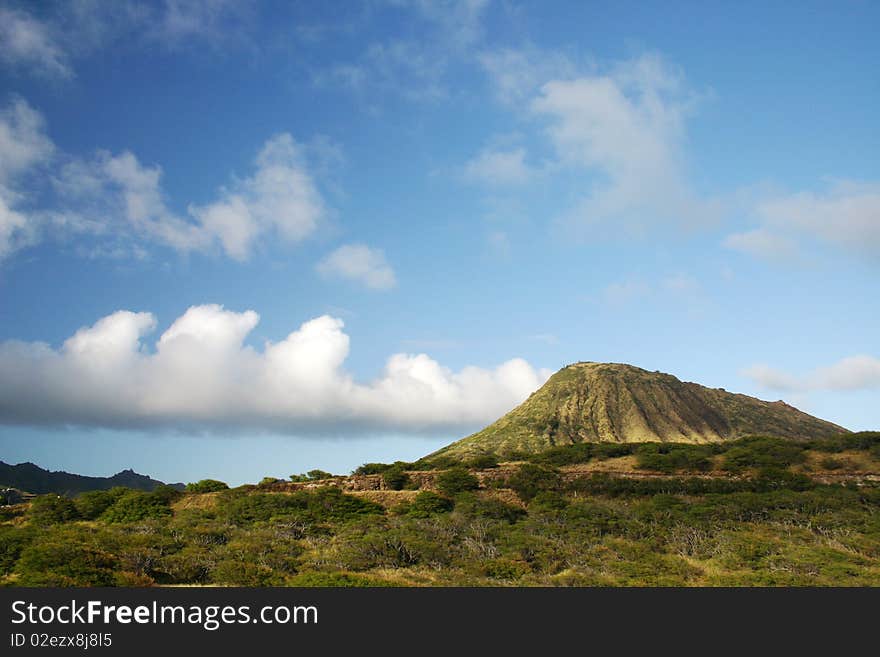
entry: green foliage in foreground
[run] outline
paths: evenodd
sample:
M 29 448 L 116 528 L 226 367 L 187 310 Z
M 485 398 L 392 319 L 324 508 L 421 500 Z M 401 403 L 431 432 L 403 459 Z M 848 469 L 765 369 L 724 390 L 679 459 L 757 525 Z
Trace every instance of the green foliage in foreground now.
M 51 496 L 37 497 L 25 513 L 0 522 L 0 584 L 34 586 L 129 586 L 181 584 L 327 586 L 435 585 L 542 586 L 880 586 L 880 486 L 823 485 L 779 463 L 797 463 L 804 449 L 788 450 L 764 438 L 741 442 L 726 450 L 710 447 L 632 450 L 636 459 L 667 459 L 678 463 L 675 475 L 625 479 L 603 474 L 565 478 L 554 461 L 562 451 L 544 463 L 523 463 L 486 477 L 488 488 L 477 487 L 474 475 L 463 468 L 440 471 L 446 491 L 382 492 L 383 498 L 409 500 L 383 506 L 332 487 L 281 493 L 255 487 L 219 491 L 218 495 L 186 498 L 209 506 L 175 504 L 180 494 L 167 488 L 148 493 L 120 489 L 80 495 L 72 500 Z M 689 476 L 708 452 L 717 463 L 739 469 L 735 477 Z M 848 443 L 870 452 L 878 443 L 861 437 Z M 833 459 L 842 449 L 820 449 Z

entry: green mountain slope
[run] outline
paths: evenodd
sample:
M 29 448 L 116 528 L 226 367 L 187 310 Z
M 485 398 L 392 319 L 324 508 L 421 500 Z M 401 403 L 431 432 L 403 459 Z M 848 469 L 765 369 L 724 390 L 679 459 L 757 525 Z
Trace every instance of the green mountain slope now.
M 681 381 L 672 375 L 644 370 L 630 365 L 586 362 L 567 366 L 554 375 L 522 404 L 486 428 L 438 451 L 433 455 L 467 456 L 487 452 L 501 455 L 517 452 L 535 453 L 553 446 L 582 442 L 678 442 L 701 443 L 724 441 L 754 434 L 765 434 L 794 439 L 816 438 L 847 431 L 841 427 L 806 414 L 781 401 L 767 402 L 751 397 Z

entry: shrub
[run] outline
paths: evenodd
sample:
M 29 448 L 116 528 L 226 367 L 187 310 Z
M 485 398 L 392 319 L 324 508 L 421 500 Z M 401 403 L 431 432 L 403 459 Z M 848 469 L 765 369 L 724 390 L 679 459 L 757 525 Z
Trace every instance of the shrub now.
M 311 480 L 320 480 L 333 478 L 335 476 L 333 474 L 319 469 L 314 469 L 307 472 L 307 477 Z
M 497 468 L 499 464 L 499 459 L 496 455 L 487 453 L 488 454 L 483 454 L 472 457 L 465 465 L 470 468 L 475 469 L 486 469 Z
M 267 476 L 260 480 L 258 486 L 266 486 L 278 483 L 282 483 L 284 481 L 275 477 Z
M 824 469 L 831 470 L 835 470 L 843 468 L 846 464 L 842 461 L 829 456 L 821 459 L 820 464 Z
M 709 458 L 713 452 L 712 448 L 699 445 L 650 443 L 639 445 L 636 449 L 637 467 L 664 472 L 672 472 L 677 470 L 704 471 L 711 469 L 711 462 Z
M 219 562 L 210 572 L 211 581 L 222 584 L 254 587 L 276 585 L 283 583 L 283 577 L 276 573 L 269 567 L 249 562 L 227 559 Z
M 299 587 L 343 587 L 347 588 L 356 587 L 364 587 L 389 586 L 384 581 L 360 575 L 334 572 L 332 573 L 312 571 L 298 574 L 288 578 L 286 583 L 290 586 Z
M 508 487 L 514 490 L 523 501 L 528 502 L 540 492 L 558 489 L 561 484 L 561 478 L 557 470 L 534 464 L 528 463 L 520 466 L 516 472 L 509 476 L 506 483 Z
M 12 570 L 21 553 L 32 541 L 35 535 L 35 531 L 33 527 L 26 526 L 20 527 L 0 526 L 0 575 L 6 575 Z
M 92 546 L 64 538 L 58 540 L 36 541 L 23 550 L 15 569 L 19 576 L 18 583 L 24 586 L 111 586 L 115 584 L 114 572 L 119 564 L 113 555 Z
M 47 494 L 34 498 L 28 512 L 28 516 L 33 523 L 39 525 L 47 525 L 65 522 L 79 518 L 79 514 L 73 501 L 65 497 L 53 494 Z
M 210 479 L 204 479 L 197 482 L 187 484 L 185 489 L 189 492 L 198 493 L 206 493 L 215 492 L 228 489 L 230 487 L 226 483 L 218 480 Z
M 115 487 L 109 490 L 100 490 L 85 492 L 77 496 L 74 500 L 74 504 L 81 518 L 89 520 L 95 520 L 124 495 L 132 491 L 130 489 L 122 487 Z
M 455 502 L 455 510 L 457 514 L 472 518 L 483 518 L 504 521 L 508 523 L 514 523 L 526 514 L 525 510 L 517 506 L 508 504 L 494 497 L 469 492 L 456 495 Z
M 403 490 L 406 485 L 410 482 L 410 477 L 401 469 L 395 466 L 393 466 L 383 472 L 382 477 L 385 487 L 390 490 Z
M 171 510 L 169 506 L 169 502 L 162 493 L 133 491 L 123 495 L 101 515 L 101 519 L 110 523 L 123 523 L 136 522 L 151 518 L 159 518 L 171 515 Z
M 417 518 L 426 518 L 431 516 L 449 512 L 455 507 L 454 501 L 430 491 L 421 491 L 415 498 L 408 508 L 407 513 L 409 516 Z
M 355 469 L 352 474 L 357 475 L 383 474 L 388 468 L 392 467 L 391 464 L 379 463 L 366 463 Z
M 464 467 L 458 466 L 447 470 L 438 475 L 436 480 L 436 484 L 439 490 L 449 496 L 453 496 L 459 493 L 472 490 L 479 488 L 479 480 Z
M 724 468 L 728 470 L 737 471 L 747 468 L 782 468 L 805 461 L 804 446 L 785 439 L 769 437 L 753 437 L 740 440 L 724 452 Z

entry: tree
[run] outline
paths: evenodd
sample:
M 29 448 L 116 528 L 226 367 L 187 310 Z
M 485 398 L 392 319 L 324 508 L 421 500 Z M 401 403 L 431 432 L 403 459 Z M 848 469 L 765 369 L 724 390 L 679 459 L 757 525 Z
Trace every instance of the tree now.
M 435 515 L 451 511 L 454 507 L 453 501 L 447 498 L 430 491 L 423 491 L 418 494 L 409 507 L 407 514 L 413 517 L 420 518 L 426 518 Z
M 400 468 L 395 466 L 386 470 L 382 475 L 383 481 L 387 489 L 392 490 L 402 490 L 410 481 L 410 477 Z
M 459 493 L 479 488 L 479 480 L 466 469 L 459 466 L 447 470 L 438 475 L 436 480 L 436 484 L 439 490 L 449 496 L 453 496 Z
M 510 476 L 507 481 L 507 486 L 514 490 L 523 501 L 528 502 L 540 492 L 554 490 L 560 486 L 561 480 L 559 473 L 553 469 L 533 464 L 527 463 L 520 466 L 517 471 Z
M 210 479 L 203 479 L 199 481 L 187 484 L 185 489 L 189 492 L 198 493 L 204 493 L 215 492 L 228 489 L 230 487 L 226 483 L 218 480 Z
M 47 525 L 69 521 L 79 518 L 79 514 L 73 501 L 68 498 L 54 494 L 49 494 L 36 497 L 31 503 L 28 515 L 31 521 L 39 525 Z

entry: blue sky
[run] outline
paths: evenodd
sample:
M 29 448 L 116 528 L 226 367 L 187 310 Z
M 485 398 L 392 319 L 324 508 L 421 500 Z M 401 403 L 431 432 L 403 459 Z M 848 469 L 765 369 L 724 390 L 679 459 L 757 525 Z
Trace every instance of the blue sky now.
M 0 459 L 102 476 L 129 467 L 171 482 L 213 476 L 236 483 L 319 468 L 345 473 L 362 462 L 416 458 L 486 424 L 521 401 L 558 367 L 579 360 L 627 362 L 708 385 L 790 403 L 852 429 L 880 428 L 880 354 L 877 299 L 880 268 L 880 172 L 878 7 L 870 3 L 694 3 L 620 3 L 387 0 L 342 3 L 167 2 L 0 2 Z

